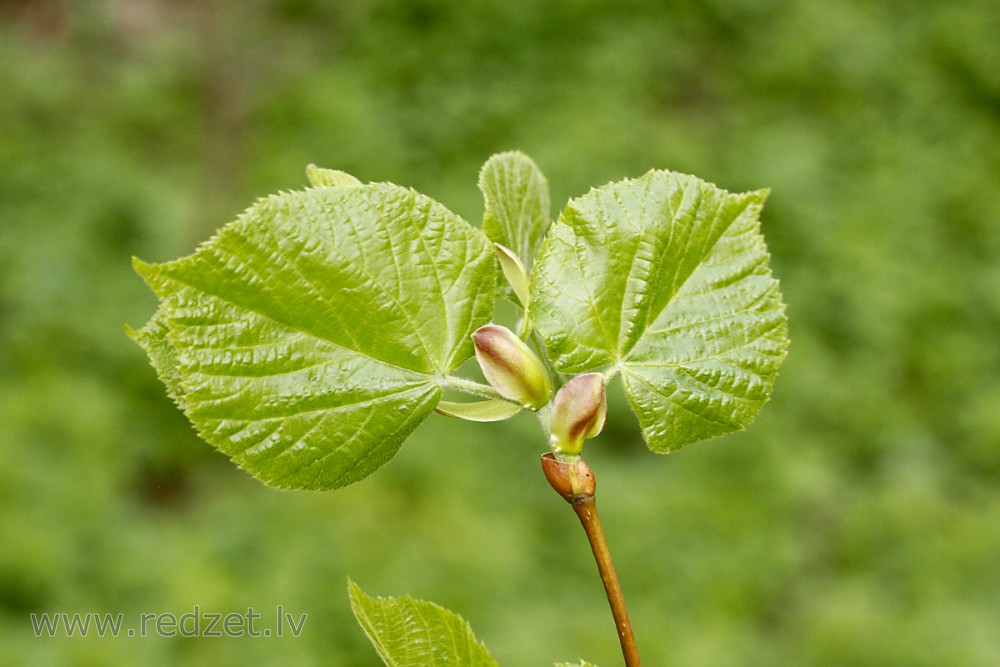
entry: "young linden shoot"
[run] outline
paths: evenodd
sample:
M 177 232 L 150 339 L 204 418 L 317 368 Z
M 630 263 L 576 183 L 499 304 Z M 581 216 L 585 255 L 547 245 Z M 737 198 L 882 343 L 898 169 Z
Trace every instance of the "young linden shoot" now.
M 159 307 L 146 326 L 128 333 L 147 353 L 170 398 L 182 409 L 201 437 L 263 483 L 276 488 L 331 490 L 359 481 L 391 460 L 409 434 L 434 412 L 471 421 L 498 421 L 526 410 L 536 414 L 551 452 L 542 461 L 547 476 L 577 511 L 591 541 L 613 610 L 628 666 L 639 665 L 631 630 L 596 515 L 593 475 L 580 457 L 585 441 L 599 434 L 607 418 L 606 383 L 620 381 L 650 451 L 664 453 L 749 426 L 769 396 L 788 346 L 785 310 L 758 221 L 768 191 L 732 193 L 692 176 L 661 170 L 600 186 L 570 201 L 552 222 L 547 181 L 533 161 L 518 151 L 491 156 L 478 177 L 486 208 L 479 228 L 429 197 L 390 183 L 365 183 L 344 172 L 308 166 L 308 187 L 262 198 L 187 257 L 157 265 L 135 260 L 135 268 L 159 299 Z M 377 638 L 390 615 L 352 586 L 355 611 L 387 661 L 397 642 Z M 516 332 L 492 320 L 497 299 L 509 300 L 519 312 Z M 430 615 L 448 637 L 472 637 L 463 624 L 435 610 Z M 488 384 L 455 375 L 462 364 L 475 354 Z M 462 664 L 494 664 L 481 645 L 470 639 Z M 442 400 L 446 390 L 468 394 L 469 401 Z M 431 664 L 394 658 L 392 664 Z

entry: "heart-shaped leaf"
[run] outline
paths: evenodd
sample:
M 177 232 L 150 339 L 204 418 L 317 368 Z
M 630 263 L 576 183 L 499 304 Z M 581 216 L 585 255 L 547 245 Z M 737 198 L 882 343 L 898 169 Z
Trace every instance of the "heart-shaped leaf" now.
M 787 348 L 786 316 L 776 280 L 772 277 L 758 219 L 766 191 L 732 194 L 694 177 L 666 171 L 651 171 L 642 177 L 609 184 L 571 201 L 549 232 L 533 268 L 529 315 L 545 342 L 554 365 L 562 372 L 577 373 L 600 369 L 622 375 L 627 396 L 640 421 L 647 444 L 654 451 L 669 452 L 691 442 L 742 429 L 751 422 L 767 398 Z
M 161 299 L 161 307 L 148 325 L 133 335 L 147 352 L 172 397 L 183 408 L 203 438 L 267 484 L 283 488 L 332 489 L 360 480 L 393 457 L 405 437 L 433 410 L 440 396 L 442 380 L 472 354 L 471 332 L 488 321 L 494 304 L 496 267 L 493 248 L 482 233 L 430 198 L 391 184 L 356 185 L 338 177 L 327 186 L 265 197 L 187 258 L 155 266 L 136 261 L 136 269 Z

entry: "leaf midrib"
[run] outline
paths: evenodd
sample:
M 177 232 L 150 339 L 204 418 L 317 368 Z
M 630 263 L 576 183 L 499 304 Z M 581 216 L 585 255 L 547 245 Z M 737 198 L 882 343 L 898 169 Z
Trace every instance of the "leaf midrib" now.
M 437 386 L 432 383 L 424 383 L 390 391 L 375 397 L 351 403 L 345 403 L 337 405 L 300 411 L 260 418 L 249 418 L 242 420 L 229 417 L 224 418 L 214 417 L 201 417 L 204 422 L 224 422 L 245 421 L 249 423 L 264 423 L 274 421 L 280 421 L 317 414 L 334 413 L 360 407 L 368 407 L 398 396 L 419 390 L 424 391 L 428 388 Z
M 409 374 L 415 374 L 430 378 L 439 377 L 416 369 L 408 368 L 336 342 L 298 325 L 293 325 L 274 316 L 249 307 L 228 297 L 194 284 L 175 275 L 165 275 L 159 267 L 153 267 L 162 279 L 176 282 L 193 291 L 219 300 L 280 325 L 293 333 L 301 333 L 314 339 L 365 358 L 389 368 Z M 181 349 L 175 340 L 170 343 L 177 349 Z M 168 339 L 177 337 L 172 331 L 168 335 Z M 167 319 L 173 319 L 172 315 L 167 315 Z
M 636 338 L 634 343 L 619 357 L 623 365 L 628 365 L 630 355 L 650 333 L 651 327 L 675 300 L 677 296 L 688 282 L 701 270 L 705 262 L 733 226 L 753 203 L 752 198 L 748 198 L 726 227 L 706 250 L 698 264 L 679 284 L 674 287 L 670 296 L 654 314 L 647 313 L 642 333 Z M 718 219 L 724 206 L 724 201 L 716 210 L 713 222 Z

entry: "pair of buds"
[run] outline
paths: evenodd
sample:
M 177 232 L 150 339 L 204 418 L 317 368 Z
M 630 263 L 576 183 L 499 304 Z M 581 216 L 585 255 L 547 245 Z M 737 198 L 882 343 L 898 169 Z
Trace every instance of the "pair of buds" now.
M 558 454 L 578 455 L 582 449 L 583 441 L 599 434 L 605 422 L 607 410 L 604 375 L 600 373 L 588 373 L 576 376 L 564 384 L 550 401 L 552 386 L 550 377 L 541 361 L 522 340 L 506 327 L 494 324 L 488 324 L 478 329 L 472 336 L 478 361 L 488 382 L 505 398 L 517 403 L 526 409 L 537 411 L 549 405 L 549 433 L 551 448 Z

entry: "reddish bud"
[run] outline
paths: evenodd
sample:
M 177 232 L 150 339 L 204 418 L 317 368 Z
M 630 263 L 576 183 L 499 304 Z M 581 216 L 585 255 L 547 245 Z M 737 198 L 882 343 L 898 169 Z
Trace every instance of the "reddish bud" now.
M 538 409 L 547 404 L 551 393 L 551 382 L 540 360 L 523 341 L 507 328 L 496 324 L 488 324 L 480 328 L 472 335 L 476 356 L 488 382 L 504 397 L 529 409 Z
M 587 373 L 573 378 L 558 391 L 553 401 L 550 428 L 550 443 L 555 451 L 562 454 L 577 455 L 582 449 L 583 441 L 599 434 L 605 422 L 607 409 L 604 375 L 600 373 Z

